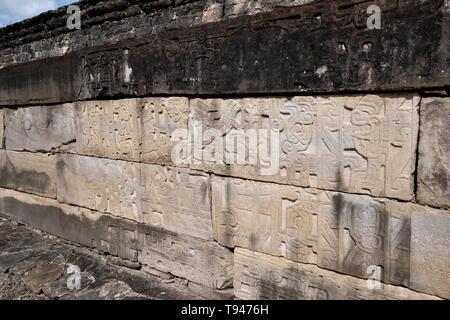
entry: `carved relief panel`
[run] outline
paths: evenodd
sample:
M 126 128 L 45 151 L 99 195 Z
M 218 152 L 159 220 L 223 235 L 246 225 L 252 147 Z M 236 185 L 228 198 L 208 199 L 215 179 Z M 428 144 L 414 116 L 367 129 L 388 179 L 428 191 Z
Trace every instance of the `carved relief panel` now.
M 132 69 L 129 62 L 129 49 L 124 49 L 112 48 L 108 50 L 91 52 L 81 57 L 81 68 L 82 86 L 80 94 L 80 98 L 92 98 L 108 96 L 109 97 L 121 94 L 134 94 L 137 88 Z
M 238 247 L 235 251 L 235 265 L 234 282 L 235 294 L 238 299 L 261 300 L 272 300 L 276 299 L 285 300 L 353 300 L 380 299 L 384 300 L 401 299 L 434 299 L 434 297 L 397 286 L 385 285 L 378 287 L 370 288 L 367 281 L 318 268 L 317 266 L 292 262 L 283 258 L 271 256 Z
M 187 170 L 121 161 L 70 155 L 58 155 L 58 180 L 59 186 L 58 199 L 62 202 L 85 207 L 153 226 L 202 239 L 212 239 L 212 224 L 211 219 L 209 179 L 208 175 Z
M 201 147 L 194 145 L 193 152 L 192 167 L 232 176 L 290 184 L 299 186 L 391 197 L 407 200 L 411 199 L 413 192 L 413 173 L 415 165 L 415 154 L 418 130 L 418 98 L 413 96 L 398 97 L 392 96 L 351 96 L 326 98 L 312 97 L 298 97 L 287 99 L 193 100 L 191 109 L 190 126 L 194 141 L 201 141 Z
M 188 99 L 184 98 L 144 98 L 142 99 L 131 99 L 104 101 L 90 101 L 77 103 L 76 111 L 77 141 L 76 145 L 77 153 L 102 157 L 145 162 L 159 164 L 170 164 L 172 160 L 172 148 L 179 142 L 171 137 L 175 130 L 187 130 Z
M 77 138 L 76 149 L 79 154 L 91 155 L 115 159 L 133 160 L 138 162 L 140 155 L 139 116 L 136 98 L 126 100 L 77 102 L 76 109 L 77 118 L 76 122 L 77 132 Z
M 242 247 L 275 256 L 281 256 L 293 261 L 316 264 L 325 268 L 367 279 L 371 266 L 381 266 L 383 270 L 382 279 L 388 283 L 409 285 L 409 261 L 410 251 L 409 240 L 411 236 L 408 208 L 394 201 L 386 200 L 382 201 L 365 196 L 321 191 L 225 178 L 213 178 L 213 215 L 214 237 L 221 244 L 231 247 Z

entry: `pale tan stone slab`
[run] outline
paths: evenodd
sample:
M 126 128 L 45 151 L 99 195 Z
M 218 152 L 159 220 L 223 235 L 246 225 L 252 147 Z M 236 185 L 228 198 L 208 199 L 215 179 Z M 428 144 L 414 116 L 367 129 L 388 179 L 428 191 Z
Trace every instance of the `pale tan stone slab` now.
M 382 282 L 412 287 L 412 279 L 423 279 L 431 276 L 435 282 L 448 283 L 450 268 L 450 247 L 443 244 L 450 241 L 450 212 L 436 210 L 418 205 L 362 195 L 356 195 L 236 179 L 214 177 L 212 184 L 212 203 L 214 238 L 222 245 L 230 247 L 242 247 L 274 256 L 280 256 L 296 262 L 315 264 L 324 268 L 366 279 L 370 276 L 370 271 L 373 266 L 379 266 L 383 268 Z M 441 214 L 442 223 L 433 235 L 435 222 L 432 218 L 437 212 Z M 429 259 L 434 256 L 433 268 L 428 270 L 418 262 Z M 423 222 L 412 228 L 410 223 L 419 216 L 425 216 Z M 415 251 L 416 266 L 412 266 Z M 425 223 L 430 216 L 430 225 Z M 419 243 L 430 243 L 430 246 L 423 245 Z
M 285 257 L 293 261 L 316 264 L 322 267 L 363 278 L 368 278 L 368 268 L 373 265 L 378 265 L 384 268 L 383 282 L 407 285 L 409 280 L 409 246 L 410 230 L 408 214 L 399 211 L 389 212 L 390 203 L 367 196 L 338 193 L 258 182 L 245 181 L 231 178 L 214 178 L 212 187 L 213 197 L 213 220 L 214 238 L 221 244 L 231 247 L 242 247 L 268 254 Z M 387 250 L 391 246 L 392 251 Z
M 0 109 L 0 149 L 3 148 L 4 144 L 4 109 Z
M 208 175 L 187 170 L 114 160 L 72 155 L 58 155 L 58 199 L 63 202 L 113 214 L 113 215 L 172 231 L 204 239 L 212 239 L 212 227 L 210 201 L 210 184 Z
M 420 109 L 421 113 L 418 171 L 418 182 L 417 198 L 420 203 L 431 206 L 441 208 L 450 208 L 450 98 L 426 98 L 422 100 Z
M 167 165 L 172 163 L 172 148 L 179 142 L 171 137 L 174 130 L 187 130 L 188 108 L 188 98 L 174 97 L 171 98 L 154 98 L 130 99 L 107 101 L 89 101 L 77 103 L 77 140 L 76 149 L 78 154 L 89 155 L 114 159 L 141 161 L 146 163 L 163 164 Z
M 76 151 L 80 154 L 90 155 L 115 159 L 133 160 L 138 161 L 140 156 L 139 151 L 140 144 L 137 99 L 124 99 L 126 100 L 106 101 L 88 101 L 76 103 Z
M 275 8 L 283 6 L 294 6 L 306 4 L 313 1 L 311 0 L 225 0 L 225 16 L 230 18 L 239 16 L 244 15 L 250 15 L 257 14 L 263 12 L 271 11 Z
M 411 218 L 411 257 L 410 261 L 411 267 L 411 288 L 418 291 L 427 292 L 450 300 L 450 212 L 446 212 L 438 210 L 434 210 L 416 205 L 411 205 L 415 210 L 416 214 Z
M 232 287 L 233 265 L 233 254 L 227 249 L 214 242 L 195 239 L 191 237 L 173 234 L 166 231 L 155 229 L 145 235 L 145 244 L 142 251 L 139 255 L 139 261 L 161 271 L 170 273 L 178 277 L 188 279 L 196 283 L 201 284 L 214 289 L 223 289 Z
M 58 200 L 65 203 L 72 204 L 103 212 L 108 212 L 114 215 L 138 221 L 139 217 L 139 211 L 138 190 L 135 189 L 139 184 L 139 171 L 138 164 L 121 161 L 112 160 L 73 155 L 57 155 L 58 183 Z
M 6 188 L 14 189 L 53 198 L 56 198 L 56 163 L 55 156 L 50 155 L 25 152 L 20 152 L 0 150 L 0 186 Z
M 5 143 L 7 149 L 20 151 L 25 150 L 34 152 L 37 151 L 51 151 L 75 140 L 74 104 L 62 104 L 64 105 L 28 107 L 22 107 L 15 109 L 6 109 L 5 114 L 5 122 L 6 126 L 5 133 Z
M 147 98 L 139 100 L 140 105 L 138 106 L 142 112 L 142 121 L 140 137 L 142 137 L 141 156 L 141 161 L 145 163 L 159 164 L 168 165 L 173 164 L 172 157 L 172 152 L 175 152 L 174 148 L 178 143 L 178 139 L 172 135 L 177 131 L 187 132 L 188 126 L 189 102 L 187 98 L 179 97 L 171 97 L 167 98 Z
M 116 218 L 110 215 L 86 209 L 59 203 L 54 200 L 5 189 L 0 189 L 0 214 L 5 215 L 33 227 L 85 246 L 93 248 L 120 258 L 142 263 L 158 270 L 169 273 L 208 287 L 214 289 L 225 289 L 232 286 L 233 268 L 233 255 L 231 251 L 211 241 L 200 240 L 192 237 L 179 235 L 175 233 L 139 223 L 126 219 Z
M 191 103 L 190 126 L 193 138 L 200 142 L 200 147 L 193 147 L 191 164 L 193 168 L 202 169 L 225 175 L 290 184 L 299 186 L 391 197 L 406 200 L 411 199 L 413 194 L 416 146 L 418 130 L 418 109 L 419 97 L 411 95 L 368 96 L 326 97 L 296 97 L 289 100 L 282 98 L 251 98 L 232 100 L 210 99 L 194 99 Z M 211 139 L 211 135 L 217 135 L 223 139 Z M 278 132 L 279 136 L 272 137 L 270 132 Z
M 405 288 L 388 285 L 347 276 L 318 268 L 317 266 L 292 262 L 284 258 L 275 257 L 241 248 L 236 248 L 235 253 L 234 283 L 235 295 L 238 299 L 258 300 L 263 299 L 299 300 L 374 299 L 414 299 L 427 300 L 436 298 L 426 294 L 421 294 Z

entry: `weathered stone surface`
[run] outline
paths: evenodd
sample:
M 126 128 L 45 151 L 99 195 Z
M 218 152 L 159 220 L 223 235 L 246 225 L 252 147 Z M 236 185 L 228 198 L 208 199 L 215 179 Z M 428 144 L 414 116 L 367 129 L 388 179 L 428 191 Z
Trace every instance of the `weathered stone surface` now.
M 225 0 L 225 16 L 230 17 L 235 17 L 243 15 L 251 15 L 256 14 L 267 11 L 270 11 L 279 6 L 292 6 L 301 5 L 314 1 L 312 0 Z
M 87 47 L 112 43 L 132 37 L 137 37 L 214 21 L 222 20 L 223 10 L 222 0 L 201 0 L 165 1 L 129 0 L 113 1 L 83 0 L 76 3 L 82 11 L 82 30 L 67 29 L 67 7 L 63 7 L 5 27 L 0 29 L 0 67 L 15 63 L 23 63 L 32 60 L 58 56 Z
M 0 105 L 21 106 L 28 104 L 36 104 L 59 103 L 71 102 L 77 100 L 81 85 L 81 76 L 79 68 L 79 62 L 72 56 L 63 56 L 56 59 L 39 60 L 34 62 L 16 65 L 0 70 Z
M 16 109 L 6 109 L 5 116 L 6 129 L 5 130 L 6 142 L 6 149 L 20 151 L 24 150 L 31 151 L 50 151 L 70 142 L 75 140 L 74 115 L 72 104 L 66 104 L 55 106 L 44 106 L 20 108 Z
M 382 266 L 384 270 L 383 282 L 408 285 L 409 281 L 410 228 L 408 212 L 390 211 L 391 203 L 366 196 L 336 193 L 232 179 L 214 178 L 212 190 L 213 194 L 213 215 L 214 237 L 221 244 L 231 247 L 238 246 L 277 256 L 282 256 L 294 261 L 317 264 L 322 267 L 363 278 L 369 277 L 368 268 L 373 265 Z
M 4 144 L 4 109 L 0 109 L 0 149 L 3 148 Z
M 380 266 L 383 270 L 380 280 L 387 283 L 407 286 L 413 288 L 414 279 L 422 279 L 432 276 L 434 281 L 441 281 L 445 288 L 450 270 L 450 247 L 443 244 L 450 241 L 450 212 L 440 211 L 444 223 L 435 237 L 425 235 L 434 232 L 433 216 L 437 210 L 409 203 L 404 203 L 392 200 L 376 199 L 361 195 L 355 195 L 299 188 L 225 178 L 213 178 L 213 215 L 214 237 L 220 244 L 230 247 L 241 247 L 272 255 L 285 257 L 293 261 L 314 264 L 324 268 L 366 279 L 370 276 L 371 266 Z M 411 220 L 418 216 L 426 216 L 419 230 L 411 227 Z M 429 272 L 420 262 L 431 258 L 435 257 L 433 272 Z M 417 260 L 419 264 L 412 266 L 413 260 Z M 430 226 L 425 223 L 430 216 Z M 424 290 L 432 295 L 437 292 Z
M 57 57 L 6 67 L 0 70 L 0 105 L 33 104 L 44 102 L 53 103 L 89 99 L 128 96 L 141 96 L 153 94 L 209 94 L 262 93 L 335 92 L 345 90 L 361 91 L 378 90 L 397 90 L 409 88 L 447 87 L 449 82 L 449 44 L 447 40 L 449 11 L 444 8 L 445 2 L 441 0 L 430 0 L 411 3 L 411 0 L 400 0 L 395 2 L 377 1 L 351 1 L 341 5 L 337 3 L 330 5 L 328 0 L 318 0 L 306 5 L 277 9 L 270 12 L 161 33 L 122 41 L 112 45 L 92 48 L 70 53 L 62 57 Z M 383 13 L 383 27 L 379 30 L 370 30 L 367 26 L 367 7 L 375 3 L 379 5 Z M 412 34 L 415 38 L 398 37 L 399 34 Z
M 411 287 L 416 290 L 428 293 L 450 299 L 450 216 L 449 212 L 441 212 L 428 209 L 424 212 L 413 216 L 411 222 L 411 231 L 412 235 L 411 242 Z
M 262 299 L 316 300 L 347 299 L 377 299 L 381 300 L 390 299 L 408 299 L 423 300 L 434 299 L 434 297 L 409 290 L 405 288 L 366 281 L 324 270 L 312 265 L 295 263 L 283 258 L 270 256 L 244 249 L 238 248 L 235 251 L 235 273 L 234 282 L 235 294 L 236 298 L 253 300 Z
M 232 284 L 233 262 L 233 254 L 227 249 L 214 242 L 196 239 L 192 237 L 179 235 L 175 233 L 125 219 L 121 219 L 89 210 L 62 204 L 54 200 L 33 196 L 10 190 L 2 189 L 0 193 L 0 213 L 46 232 L 74 242 L 121 258 L 146 264 L 153 268 L 179 276 L 214 289 L 226 289 Z
M 109 101 L 96 101 L 80 102 L 76 103 L 76 152 L 80 154 L 90 155 L 115 159 L 119 159 L 139 161 L 140 156 L 139 151 L 140 142 L 139 129 L 139 120 L 137 102 L 134 98 L 125 100 Z
M 0 217 L 1 252 L 0 257 L 0 270 L 7 270 L 0 272 L 0 299 L 60 299 L 64 300 L 71 299 L 137 299 L 198 299 L 202 297 L 189 290 L 177 287 L 172 284 L 168 284 L 162 279 L 149 275 L 144 272 L 116 266 L 108 262 L 109 258 L 119 258 L 115 257 L 100 255 L 92 251 L 60 240 L 46 234 Z M 26 260 L 17 260 L 10 264 L 10 260 L 6 261 L 2 258 L 10 252 L 24 256 Z M 75 285 L 74 277 L 77 266 L 80 270 L 80 288 L 68 287 L 68 283 Z M 26 288 L 24 282 L 38 292 L 42 290 L 42 295 L 36 295 Z M 22 268 L 25 263 L 28 269 L 25 273 L 15 271 Z M 30 251 L 32 252 L 31 257 L 26 257 Z
M 213 100 L 203 100 L 197 99 L 193 101 L 190 120 L 194 133 L 194 141 L 200 141 L 201 149 L 194 145 L 192 168 L 207 170 L 226 175 L 284 183 L 307 187 L 392 197 L 407 200 L 412 198 L 414 190 L 415 157 L 418 131 L 418 97 L 409 95 L 401 96 L 368 96 L 327 97 L 297 97 L 290 100 L 278 98 L 271 99 Z M 211 131 L 217 138 L 212 140 L 210 136 Z
M 54 156 L 45 154 L 38 154 L 32 153 L 1 150 L 0 153 L 0 187 L 9 188 L 49 197 L 56 198 L 56 161 Z
M 233 262 L 233 254 L 225 248 L 214 242 L 205 241 L 178 235 L 161 230 L 153 229 L 153 232 L 145 234 L 145 242 L 146 244 L 139 255 L 139 261 L 161 271 L 170 273 L 178 277 L 184 278 L 199 284 L 201 284 L 213 289 L 224 289 L 232 286 Z
M 188 107 L 188 98 L 155 98 L 131 99 L 112 101 L 90 101 L 77 103 L 77 140 L 76 147 L 77 153 L 116 159 L 131 160 L 166 165 L 171 164 L 172 147 L 178 142 L 172 139 L 172 134 L 176 129 L 187 130 Z
M 47 283 L 52 282 L 57 280 L 64 275 L 65 270 L 65 266 L 63 264 L 49 263 L 43 263 L 34 268 L 23 277 L 23 281 L 28 288 L 35 293 L 41 293 L 43 286 Z
M 420 129 L 419 154 L 418 177 L 418 185 L 417 198 L 419 202 L 430 206 L 442 208 L 450 208 L 450 98 L 427 98 L 422 101 L 420 110 L 421 114 Z
M 71 155 L 58 155 L 58 200 L 65 203 L 77 205 L 122 217 L 146 224 L 187 235 L 204 239 L 212 239 L 212 233 L 209 176 L 203 173 L 180 169 L 113 160 Z

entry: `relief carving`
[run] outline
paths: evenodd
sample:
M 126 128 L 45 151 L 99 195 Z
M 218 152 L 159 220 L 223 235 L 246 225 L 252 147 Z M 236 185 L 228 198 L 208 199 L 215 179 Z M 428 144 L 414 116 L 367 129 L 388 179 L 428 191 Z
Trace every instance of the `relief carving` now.
M 354 195 L 239 180 L 228 178 L 213 178 L 213 216 L 214 238 L 223 245 L 231 247 L 241 247 L 271 255 L 284 257 L 292 261 L 315 264 L 324 268 L 367 279 L 370 266 L 379 266 L 383 268 L 382 280 L 389 283 L 408 285 L 409 281 L 410 230 L 408 209 L 398 205 L 392 200 L 378 200 L 362 195 Z
M 411 199 L 413 192 L 413 175 L 415 164 L 415 154 L 418 129 L 418 98 L 413 96 L 398 97 L 392 96 L 370 96 L 331 97 L 326 98 L 312 97 L 295 97 L 290 100 L 279 98 L 268 99 L 212 100 L 193 99 L 190 120 L 195 135 L 199 136 L 202 132 L 198 128 L 203 128 L 202 148 L 193 152 L 195 156 L 191 163 L 191 167 L 237 177 L 270 181 L 299 186 L 391 197 L 406 200 Z M 242 159 L 234 162 L 224 160 L 220 157 L 210 157 L 213 161 L 202 161 L 210 151 L 219 149 L 225 158 L 230 152 L 236 154 L 233 159 Z M 276 133 L 278 141 L 268 137 L 268 131 Z M 215 139 L 211 139 L 209 130 L 218 130 Z M 274 167 L 269 171 L 262 171 L 268 167 Z M 241 138 L 229 138 L 240 134 Z M 228 142 L 236 140 L 240 142 L 232 144 Z
M 198 238 L 210 240 L 212 236 L 209 177 L 205 174 L 171 168 L 122 161 L 70 155 L 58 155 L 58 172 L 59 186 L 58 199 L 62 202 L 85 207 L 153 226 Z
M 137 87 L 133 75 L 133 71 L 129 65 L 129 55 L 130 53 L 128 49 L 113 49 L 89 53 L 81 58 L 81 76 L 83 85 L 80 94 L 80 98 L 92 98 L 106 96 L 112 96 L 122 94 L 131 94 L 135 93 Z
M 188 99 L 184 98 L 144 98 L 142 99 L 130 99 L 106 101 L 96 101 L 78 102 L 76 106 L 76 117 L 77 137 L 76 148 L 78 154 L 90 155 L 115 159 L 138 161 L 157 164 L 170 164 L 172 149 L 178 143 L 177 139 L 172 139 L 172 135 L 175 130 L 187 130 Z
M 321 269 L 316 266 L 291 262 L 283 258 L 271 256 L 238 247 L 235 251 L 235 265 L 234 282 L 235 294 L 238 299 L 261 300 L 272 300 L 276 299 L 285 300 L 330 300 L 381 299 L 385 300 L 400 299 L 434 299 L 428 295 L 419 293 L 405 288 L 388 285 L 372 289 L 368 288 L 367 281 Z

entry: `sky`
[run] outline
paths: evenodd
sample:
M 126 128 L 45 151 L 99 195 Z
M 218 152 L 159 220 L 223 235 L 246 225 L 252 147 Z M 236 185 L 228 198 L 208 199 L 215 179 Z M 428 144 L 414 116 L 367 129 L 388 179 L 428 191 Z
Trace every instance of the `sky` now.
M 75 0 L 0 0 L 0 27 L 32 17 L 40 13 L 60 7 L 77 1 Z

